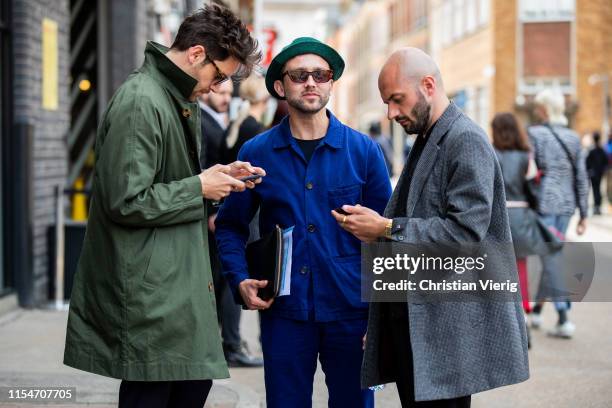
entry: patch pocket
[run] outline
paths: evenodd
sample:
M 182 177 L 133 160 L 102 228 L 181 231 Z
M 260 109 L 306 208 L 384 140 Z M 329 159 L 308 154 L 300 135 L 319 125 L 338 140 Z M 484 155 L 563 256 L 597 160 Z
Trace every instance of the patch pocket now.
M 361 298 L 362 290 L 361 286 L 362 282 L 361 277 L 361 254 L 354 254 L 356 255 L 351 255 L 333 258 L 332 260 L 334 279 L 339 291 L 350 305 L 358 308 L 363 306 Z
M 335 209 L 344 205 L 355 205 L 361 203 L 362 196 L 361 191 L 361 184 L 357 184 L 348 186 L 334 189 L 328 191 L 328 200 L 330 209 Z

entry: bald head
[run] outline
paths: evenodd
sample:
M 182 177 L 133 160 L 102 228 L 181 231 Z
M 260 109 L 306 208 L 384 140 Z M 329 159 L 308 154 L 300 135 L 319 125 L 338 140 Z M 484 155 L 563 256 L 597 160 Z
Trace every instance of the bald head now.
M 384 65 L 379 76 L 379 87 L 381 80 L 387 79 L 404 82 L 408 81 L 412 84 L 416 84 L 424 77 L 429 76 L 434 77 L 439 90 L 443 91 L 443 87 L 441 75 L 438 67 L 434 60 L 427 54 L 419 48 L 407 47 L 395 51 L 389 58 Z
M 392 54 L 384 65 L 379 75 L 378 84 L 381 97 L 384 103 L 388 105 L 388 111 L 387 115 L 389 120 L 394 120 L 402 126 L 407 133 L 424 134 L 429 127 L 436 121 L 448 105 L 449 101 L 445 94 L 439 68 L 432 58 L 420 49 L 409 47 L 400 49 Z

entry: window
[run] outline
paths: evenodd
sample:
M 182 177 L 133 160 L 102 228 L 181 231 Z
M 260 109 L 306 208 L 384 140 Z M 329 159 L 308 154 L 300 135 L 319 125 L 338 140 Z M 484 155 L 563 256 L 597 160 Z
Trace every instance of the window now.
M 570 78 L 571 42 L 571 29 L 570 22 L 534 22 L 522 24 L 523 28 L 523 76 L 526 78 Z
M 452 40 L 452 5 L 450 1 L 451 0 L 447 0 L 443 5 L 442 11 L 442 15 L 441 24 L 443 28 L 442 35 L 442 40 L 444 45 L 449 45 Z
M 477 26 L 477 17 L 478 19 L 477 10 L 477 0 L 466 0 L 465 8 L 466 18 L 466 32 L 470 33 L 476 30 Z
M 477 122 L 483 129 L 487 130 L 489 126 L 489 102 L 488 87 L 481 87 L 476 89 L 476 111 L 475 118 Z
M 488 24 L 489 23 L 490 15 L 490 2 L 493 0 L 478 0 L 479 2 L 479 21 L 478 19 L 479 26 L 483 26 Z
M 464 18 L 465 11 L 464 6 L 464 0 L 453 0 L 453 34 L 452 36 L 454 40 L 456 40 L 462 37 L 465 31 Z

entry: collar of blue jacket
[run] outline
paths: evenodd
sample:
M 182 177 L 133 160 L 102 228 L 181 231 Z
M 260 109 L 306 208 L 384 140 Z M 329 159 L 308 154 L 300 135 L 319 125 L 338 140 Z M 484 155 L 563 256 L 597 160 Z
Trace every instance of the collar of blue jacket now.
M 344 143 L 344 135 L 340 130 L 345 126 L 328 110 L 325 111 L 329 119 L 329 123 L 327 131 L 323 141 L 323 143 L 333 148 L 338 149 L 342 148 Z M 286 115 L 279 124 L 273 143 L 273 147 L 276 149 L 286 148 L 295 143 L 294 138 L 292 135 L 289 122 L 289 115 Z

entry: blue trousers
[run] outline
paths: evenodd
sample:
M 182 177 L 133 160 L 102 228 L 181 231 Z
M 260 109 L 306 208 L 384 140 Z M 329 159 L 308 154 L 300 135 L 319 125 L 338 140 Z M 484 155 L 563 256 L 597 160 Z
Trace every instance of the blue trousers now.
M 300 321 L 272 316 L 266 313 L 261 314 L 261 334 L 264 362 L 267 408 L 312 408 L 313 379 L 317 366 L 317 358 L 320 360 L 329 394 L 328 408 L 367 408 L 374 407 L 374 399 L 373 392 L 369 390 L 362 390 L 360 386 L 360 371 L 363 354 L 362 347 L 362 338 L 366 331 L 367 319 L 346 320 L 331 322 Z
M 570 309 L 571 304 L 569 299 L 554 294 L 550 296 L 549 292 L 552 290 L 561 291 L 565 291 L 566 287 L 564 279 L 565 274 L 563 270 L 563 262 L 562 250 L 551 254 L 541 256 L 542 266 L 542 275 L 538 287 L 536 298 L 539 301 L 544 301 L 548 297 L 552 297 L 557 311 L 562 311 Z M 552 226 L 565 235 L 567 230 L 570 219 L 570 215 L 561 215 L 545 214 L 540 217 L 547 226 Z

